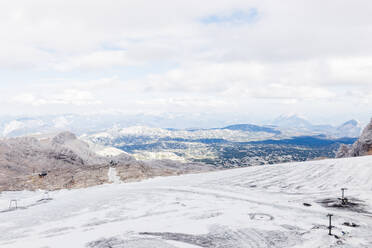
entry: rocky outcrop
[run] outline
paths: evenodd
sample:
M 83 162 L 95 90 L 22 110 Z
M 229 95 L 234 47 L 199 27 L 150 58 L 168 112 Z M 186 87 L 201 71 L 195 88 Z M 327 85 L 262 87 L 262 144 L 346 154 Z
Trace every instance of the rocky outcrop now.
M 351 146 L 342 145 L 339 150 L 336 156 L 340 158 L 341 157 L 355 157 L 359 156 L 372 155 L 372 118 L 371 121 L 364 129 L 359 139 Z
M 336 157 L 338 158 L 347 157 L 350 155 L 348 155 L 351 149 L 351 145 L 341 144 L 338 151 L 337 150 Z
M 107 155 L 103 156 L 94 149 L 98 149 L 96 145 L 82 141 L 73 134 L 68 132 L 64 132 L 54 136 L 48 137 L 23 137 L 0 140 L 0 191 L 11 190 L 22 190 L 26 189 L 30 190 L 41 189 L 53 190 L 65 188 L 79 188 L 108 183 L 108 171 L 110 167 L 115 167 L 119 177 L 123 181 L 135 181 L 157 176 L 177 175 L 186 173 L 206 171 L 215 169 L 208 165 L 193 163 L 181 163 L 173 161 L 157 160 L 146 162 L 138 161 L 124 152 L 117 155 Z M 39 174 L 46 174 L 42 176 Z
M 52 139 L 52 143 L 57 144 L 64 144 L 68 141 L 75 140 L 77 139 L 76 135 L 70 132 L 65 131 L 67 132 L 62 132 L 58 134 Z
M 12 177 L 2 177 L 0 173 L 0 191 L 33 190 L 41 189 L 48 190 L 52 190 L 78 188 L 88 187 L 102 184 L 110 182 L 108 173 L 111 165 L 107 164 L 102 164 L 98 165 L 88 165 L 66 168 L 56 168 L 48 170 L 46 176 L 40 178 L 39 173 L 25 173 Z M 173 161 L 153 161 L 149 162 L 137 161 L 133 161 L 121 162 L 115 165 L 117 175 L 122 182 L 132 182 L 160 176 L 171 176 L 190 173 L 196 173 L 210 171 L 216 169 L 213 167 L 208 165 L 197 163 L 181 163 Z

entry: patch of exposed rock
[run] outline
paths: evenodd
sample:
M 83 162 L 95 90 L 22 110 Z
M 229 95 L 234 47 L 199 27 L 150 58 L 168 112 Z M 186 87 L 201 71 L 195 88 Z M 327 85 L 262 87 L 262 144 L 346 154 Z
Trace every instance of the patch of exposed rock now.
M 340 149 L 336 155 L 338 158 L 345 157 L 355 157 L 359 156 L 372 155 L 372 118 L 371 121 L 364 129 L 360 137 L 353 145 L 349 146 L 345 145 L 341 145 Z

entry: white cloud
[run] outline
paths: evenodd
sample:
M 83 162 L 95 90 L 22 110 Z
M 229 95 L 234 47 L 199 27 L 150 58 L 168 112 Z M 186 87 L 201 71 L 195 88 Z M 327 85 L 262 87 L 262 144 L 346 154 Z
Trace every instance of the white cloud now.
M 336 96 L 331 92 L 324 88 L 303 86 L 299 86 L 276 84 L 271 84 L 264 87 L 260 87 L 246 90 L 250 97 L 257 98 L 270 99 L 283 99 L 287 103 L 291 102 L 295 103 L 299 100 L 308 99 L 313 100 L 322 99 L 329 99 Z
M 12 102 L 17 103 L 36 106 L 45 105 L 61 104 L 64 105 L 75 105 L 79 106 L 86 105 L 96 105 L 101 104 L 101 101 L 97 100 L 92 93 L 88 91 L 84 91 L 73 89 L 66 89 L 59 93 L 50 94 L 46 93 L 37 95 L 34 95 L 29 93 L 25 93 L 15 96 L 12 100 Z
M 330 74 L 334 81 L 350 83 L 355 84 L 368 84 L 372 86 L 372 56 L 368 57 L 359 57 L 337 58 L 333 59 L 329 61 L 330 67 Z
M 144 63 L 154 59 L 170 59 L 180 62 L 197 59 L 210 60 L 246 60 L 299 59 L 329 56 L 354 55 L 363 51 L 369 54 L 372 49 L 369 45 L 372 40 L 363 30 L 367 30 L 372 7 L 360 0 L 351 2 L 344 0 L 325 5 L 324 1 L 316 0 L 312 2 L 287 0 L 283 2 L 269 1 L 216 0 L 194 1 L 179 1 L 163 0 L 154 2 L 142 1 L 128 1 L 104 2 L 96 0 L 80 0 L 69 3 L 59 0 L 48 2 L 41 0 L 30 1 L 16 0 L 2 6 L 0 10 L 0 24 L 1 32 L 0 46 L 12 52 L 5 56 L 12 66 L 23 61 L 28 61 L 30 66 L 48 66 L 59 69 L 72 70 L 84 65 L 96 67 L 106 67 L 112 64 L 126 65 L 134 63 Z M 199 20 L 222 13 L 248 12 L 255 8 L 259 19 L 252 25 L 205 25 Z M 114 46 L 120 51 L 106 51 L 105 46 Z M 12 59 L 12 55 L 17 54 L 17 60 Z
M 54 126 L 56 128 L 61 129 L 65 128 L 72 123 L 70 122 L 72 121 L 70 121 L 64 117 L 63 116 L 59 116 L 61 117 L 58 117 L 53 120 Z
M 366 105 L 362 114 L 369 115 L 372 104 L 367 93 L 372 91 L 372 34 L 372 5 L 362 0 L 307 1 L 303 0 L 266 1 L 252 0 L 203 0 L 176 1 L 170 0 L 148 1 L 118 1 L 80 0 L 72 1 L 16 0 L 0 4 L 0 64 L 2 68 L 0 79 L 1 99 L 9 99 L 15 104 L 11 111 L 27 107 L 54 113 L 57 104 L 60 111 L 83 111 L 78 107 L 97 105 L 103 111 L 109 108 L 156 112 L 159 107 L 166 112 L 170 105 L 175 105 L 174 111 L 199 111 L 196 107 L 214 111 L 221 109 L 230 110 L 232 105 L 239 112 L 253 105 L 265 106 L 255 111 L 268 111 L 272 109 L 285 112 L 289 106 L 301 108 L 316 115 L 320 112 L 341 112 L 349 103 Z M 253 20 L 233 13 L 250 13 L 255 10 Z M 214 16 L 222 21 L 204 22 Z M 322 110 L 315 101 L 325 103 Z M 300 108 L 292 110 L 301 113 Z
M 67 71 L 75 69 L 98 69 L 114 67 L 119 66 L 123 67 L 124 66 L 137 66 L 142 64 L 133 60 L 127 57 L 127 52 L 123 51 L 96 51 L 98 52 L 93 52 L 89 54 L 75 57 L 68 58 L 66 61 L 63 61 L 54 65 L 54 68 L 59 71 Z
M 33 94 L 27 93 L 23 93 L 19 95 L 15 95 L 17 96 L 13 97 L 12 102 L 24 104 L 29 104 L 35 106 L 46 104 L 49 103 L 44 99 L 35 97 Z
M 208 95 L 213 95 L 220 97 L 244 98 L 245 97 L 267 99 L 284 99 L 288 103 L 288 99 L 308 99 L 331 98 L 337 95 L 321 85 L 319 72 L 315 75 L 311 74 L 317 66 L 312 62 L 295 64 L 289 63 L 284 63 L 280 65 L 273 63 L 254 63 L 250 62 L 246 63 L 238 62 L 240 63 L 212 63 L 198 64 L 186 67 L 172 70 L 164 74 L 152 75 L 147 78 L 142 84 L 146 85 L 145 89 L 149 91 L 162 92 L 168 92 L 172 94 L 179 92 L 188 93 L 194 93 Z
M 231 87 L 237 85 L 252 84 L 263 80 L 265 76 L 264 73 L 264 66 L 257 63 L 201 63 L 197 64 L 192 64 L 185 67 L 168 71 L 164 74 L 150 75 L 146 80 L 148 83 L 148 90 L 159 91 L 171 91 L 194 92 L 219 92 L 227 90 Z
M 92 105 L 101 104 L 101 101 L 97 100 L 91 92 L 87 91 L 82 91 L 73 89 L 69 89 L 59 93 L 57 93 L 48 98 L 50 103 L 55 104 L 61 104 L 82 105 Z

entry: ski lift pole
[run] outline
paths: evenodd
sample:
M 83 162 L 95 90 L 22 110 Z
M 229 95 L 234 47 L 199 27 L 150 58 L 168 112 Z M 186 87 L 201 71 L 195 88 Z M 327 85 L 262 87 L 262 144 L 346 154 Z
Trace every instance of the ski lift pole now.
M 341 188 L 342 194 L 342 199 L 341 197 L 342 204 L 346 204 L 346 202 L 345 193 L 344 193 L 346 189 L 347 191 L 347 188 Z
M 329 235 L 332 235 L 331 231 L 332 229 L 332 224 L 331 219 L 333 215 L 334 214 L 329 214 L 327 215 L 329 218 L 329 228 L 328 226 L 329 231 Z

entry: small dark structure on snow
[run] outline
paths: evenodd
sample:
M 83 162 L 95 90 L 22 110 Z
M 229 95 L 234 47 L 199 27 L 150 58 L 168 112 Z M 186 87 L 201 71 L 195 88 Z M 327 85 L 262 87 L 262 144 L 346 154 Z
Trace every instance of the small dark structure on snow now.
M 47 176 L 48 172 L 47 174 L 47 171 L 43 171 L 37 175 L 39 175 L 39 178 L 43 178 Z
M 113 160 L 110 161 L 110 166 L 114 167 L 118 165 L 118 162 L 117 162 Z

